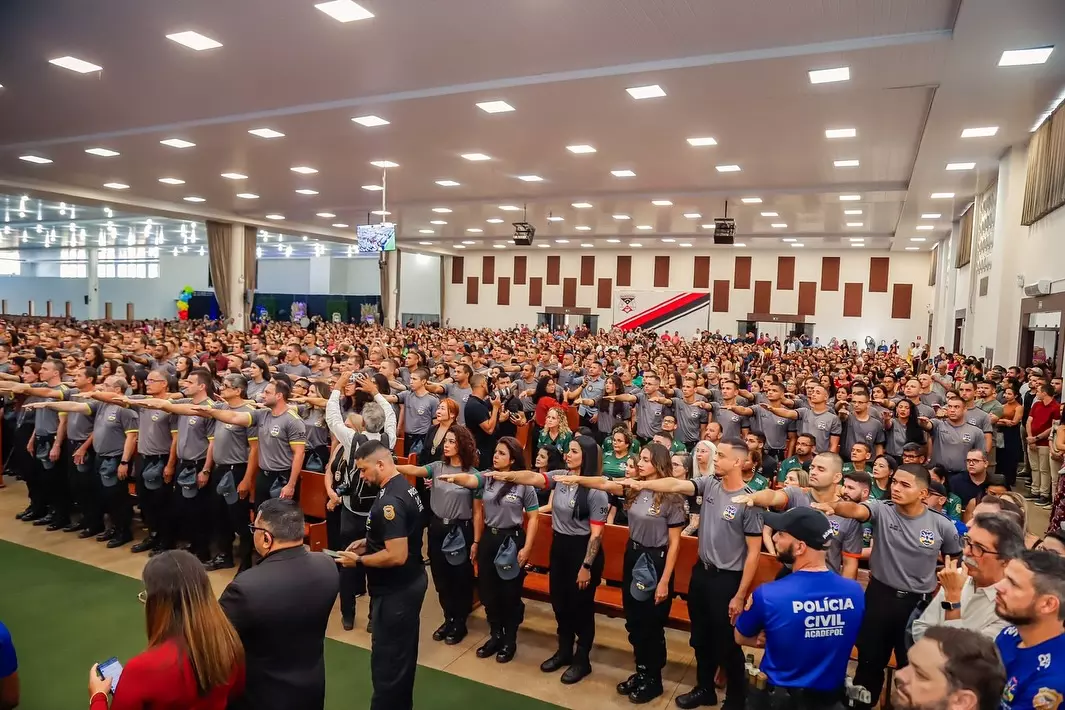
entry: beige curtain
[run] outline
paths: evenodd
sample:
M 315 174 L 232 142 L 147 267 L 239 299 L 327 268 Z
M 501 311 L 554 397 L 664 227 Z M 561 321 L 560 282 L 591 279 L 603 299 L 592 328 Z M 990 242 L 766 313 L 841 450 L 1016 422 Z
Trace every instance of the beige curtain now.
M 960 268 L 969 264 L 971 260 L 974 222 L 974 206 L 971 204 L 962 217 L 959 224 L 960 232 L 959 247 L 956 256 L 955 268 Z
M 216 298 L 222 319 L 232 316 L 227 307 L 227 297 L 232 277 L 230 263 L 230 259 L 232 244 L 232 224 L 207 220 L 206 225 L 210 272 Z
M 257 237 L 257 228 L 245 224 L 243 245 L 244 253 L 245 296 L 245 313 L 249 320 L 254 300 L 254 295 L 257 288 L 257 259 L 256 255 Z
M 1060 106 L 1040 127 L 1033 136 L 1029 144 L 1025 192 L 1021 224 L 1029 226 L 1065 204 L 1065 110 Z

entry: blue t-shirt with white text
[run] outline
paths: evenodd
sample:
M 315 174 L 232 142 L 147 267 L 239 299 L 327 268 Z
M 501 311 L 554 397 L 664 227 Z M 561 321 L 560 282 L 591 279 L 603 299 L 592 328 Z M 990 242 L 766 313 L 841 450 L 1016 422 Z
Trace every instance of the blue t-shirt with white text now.
M 1006 670 L 1006 682 L 1000 706 L 1001 710 L 1057 709 L 1065 706 L 1065 633 L 1030 648 L 1021 648 L 1022 640 L 1015 626 L 1009 626 L 1000 632 L 995 642 Z
M 759 586 L 753 593 L 751 606 L 737 618 L 736 628 L 743 636 L 754 637 L 764 630 L 766 639 L 765 652 L 760 667 L 771 683 L 777 686 L 832 691 L 844 687 L 850 655 L 858 634 L 864 611 L 864 593 L 860 584 L 830 571 L 824 572 L 799 571 L 773 582 Z

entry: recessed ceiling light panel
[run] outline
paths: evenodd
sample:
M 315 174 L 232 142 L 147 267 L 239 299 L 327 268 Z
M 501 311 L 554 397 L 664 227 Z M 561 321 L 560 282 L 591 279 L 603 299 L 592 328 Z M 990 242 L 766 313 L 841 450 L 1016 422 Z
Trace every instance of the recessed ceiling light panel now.
M 708 137 L 696 137 L 688 138 L 687 141 L 692 147 L 699 147 L 714 146 L 718 144 L 715 138 L 707 136 Z
M 860 201 L 862 196 L 858 195 L 848 194 L 850 195 L 840 195 L 839 198 L 840 201 Z
M 950 199 L 954 198 L 955 194 L 951 192 L 939 192 L 935 193 L 932 193 L 930 197 L 932 199 Z
M 1043 64 L 1048 60 L 1054 48 L 1053 46 L 1048 46 L 1036 48 L 1004 51 L 1001 56 L 998 65 L 999 67 L 1034 65 Z
M 975 162 L 960 162 L 956 163 L 948 163 L 945 169 L 948 171 L 964 171 L 971 170 L 975 168 Z
M 311 167 L 305 166 L 297 166 L 291 168 L 291 171 L 301 174 L 315 174 L 319 172 L 317 169 Z
M 248 176 L 241 173 L 232 172 L 221 173 L 221 177 L 231 180 L 242 180 L 247 179 Z
M 634 171 L 627 169 L 621 170 L 612 170 L 611 172 L 615 177 L 622 178 L 628 178 L 635 177 Z
M 255 128 L 247 132 L 258 137 L 269 139 L 284 137 L 285 134 L 270 128 Z
M 362 185 L 362 189 L 369 191 L 381 191 L 384 189 L 382 185 Z
M 315 7 L 339 22 L 344 23 L 374 18 L 373 14 L 358 4 L 350 0 L 331 0 L 329 1 L 316 4 Z
M 666 96 L 665 91 L 658 85 L 646 85 L 648 86 L 632 87 L 625 90 L 634 98 L 639 100 Z
M 812 70 L 808 72 L 809 78 L 811 84 L 818 84 L 848 81 L 850 77 L 849 67 L 842 67 L 819 70 Z
M 171 138 L 160 141 L 161 144 L 176 148 L 183 149 L 194 147 L 197 144 L 178 138 Z
M 719 172 L 739 172 L 741 169 L 739 165 L 731 164 L 725 165 L 718 165 L 714 168 Z
M 481 153 L 467 153 L 460 156 L 468 161 L 475 162 L 486 161 L 492 159 L 488 155 Z
M 54 162 L 50 159 L 39 156 L 33 155 L 24 155 L 20 156 L 20 160 L 31 163 L 38 164 L 49 164 Z
M 124 190 L 129 189 L 129 185 L 123 183 L 113 182 L 104 183 L 104 187 L 111 189 L 118 190 Z
M 671 206 L 674 204 L 669 200 L 662 199 L 660 200 L 651 200 L 652 204 L 656 206 Z
M 197 51 L 202 51 L 222 47 L 223 45 L 219 42 L 194 31 L 186 31 L 167 35 L 167 38 L 177 43 Z
M 573 153 L 578 154 L 588 154 L 597 152 L 593 146 L 585 144 L 581 144 L 579 145 L 575 145 L 567 146 L 567 150 Z
M 593 207 L 592 203 L 582 202 L 571 203 L 573 207 L 579 209 L 588 209 Z
M 82 74 L 102 71 L 102 67 L 98 65 L 70 56 L 65 56 L 49 60 L 49 63 Z
M 856 137 L 856 128 L 839 128 L 837 129 L 826 129 L 825 134 L 826 138 L 831 139 L 853 138 Z
M 365 127 L 374 127 L 388 125 L 391 123 L 390 122 L 375 115 L 369 115 L 365 116 L 355 117 L 350 120 Z
M 859 167 L 861 162 L 857 159 L 846 159 L 842 160 L 834 160 L 834 167 L 840 168 L 855 167 Z
M 185 181 L 181 179 L 169 177 L 159 178 L 158 182 L 170 185 L 180 185 L 185 184 Z
M 319 193 L 318 191 L 311 189 L 304 188 L 295 190 L 296 194 L 307 195 L 318 195 Z
M 456 181 L 452 180 L 436 180 L 436 184 L 443 187 L 455 187 L 460 185 L 460 183 Z
M 89 154 L 94 155 L 101 157 L 114 157 L 120 155 L 120 153 L 116 151 L 104 148 L 91 148 L 84 151 Z
M 763 200 L 759 197 L 745 197 L 741 198 L 741 202 L 745 204 L 761 204 Z
M 976 127 L 963 129 L 961 136 L 963 138 L 990 137 L 995 136 L 999 130 L 997 126 L 990 126 L 988 127 Z
M 505 101 L 497 100 L 495 101 L 482 102 L 476 104 L 481 110 L 491 114 L 498 113 L 510 112 L 516 109 Z
M 517 176 L 519 180 L 527 182 L 539 182 L 543 181 L 543 177 L 536 175 L 520 175 Z
M 399 164 L 389 160 L 376 160 L 369 163 L 376 167 L 384 169 L 387 168 L 394 168 L 399 167 Z

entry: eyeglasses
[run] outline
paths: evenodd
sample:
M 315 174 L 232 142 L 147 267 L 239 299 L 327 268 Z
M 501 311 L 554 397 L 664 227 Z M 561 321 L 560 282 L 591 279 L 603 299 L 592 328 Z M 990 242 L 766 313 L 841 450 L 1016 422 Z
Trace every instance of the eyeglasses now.
M 976 558 L 980 558 L 986 555 L 997 556 L 998 554 L 997 550 L 992 550 L 987 548 L 976 542 L 972 541 L 969 535 L 964 535 L 962 538 L 963 547 L 972 551 L 972 557 Z
M 978 464 L 983 462 L 983 459 L 966 459 L 966 465 L 971 465 Z
M 249 524 L 248 527 L 250 531 L 254 534 L 255 531 L 270 532 L 266 528 L 260 527 L 253 524 Z
M 138 593 L 137 597 L 141 604 L 146 604 L 147 598 L 147 594 L 146 590 L 143 590 Z

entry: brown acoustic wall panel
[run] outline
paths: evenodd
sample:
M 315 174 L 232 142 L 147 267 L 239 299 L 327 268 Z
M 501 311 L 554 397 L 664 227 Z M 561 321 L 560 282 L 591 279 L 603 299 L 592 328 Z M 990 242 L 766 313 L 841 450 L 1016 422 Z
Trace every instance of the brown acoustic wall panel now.
M 577 278 L 565 278 L 563 281 L 563 307 L 568 308 L 575 308 L 577 299 Z
M 494 278 L 495 256 L 482 256 L 482 277 L 483 283 L 488 284 L 494 283 L 495 277 Z
M 814 316 L 816 308 L 817 285 L 816 282 L 799 282 L 798 293 L 797 315 L 802 316 Z
M 529 279 L 529 306 L 542 306 L 543 277 L 533 277 Z
M 560 285 L 560 256 L 548 256 L 547 261 L 546 285 Z
M 754 297 L 753 312 L 762 314 L 771 313 L 771 305 L 772 281 L 756 281 L 754 285 Z
M 656 256 L 654 263 L 654 277 L 653 284 L 655 288 L 668 288 L 669 282 L 670 256 Z
M 617 287 L 631 287 L 631 256 L 625 255 L 617 257 L 616 280 Z
M 710 286 L 710 256 L 696 256 L 694 262 L 694 271 L 693 288 L 698 289 L 708 289 Z
M 591 286 L 595 284 L 594 270 L 595 257 L 591 255 L 586 255 L 581 257 L 580 285 L 585 286 Z
M 452 284 L 458 285 L 463 283 L 464 279 L 464 258 L 459 256 L 454 256 L 452 259 L 452 276 L 451 278 Z
M 515 256 L 513 266 L 513 283 L 516 285 L 525 285 L 527 281 L 527 256 Z
M 794 290 L 795 268 L 795 256 L 780 256 L 778 259 L 776 288 L 779 290 Z
M 750 289 L 751 285 L 751 271 L 752 259 L 748 256 L 740 256 L 735 259 L 733 286 L 736 289 Z
M 827 292 L 837 292 L 839 288 L 840 264 L 840 258 L 825 256 L 822 260 L 821 285 L 821 290 Z
M 859 283 L 844 283 L 843 317 L 862 317 L 863 284 Z
M 474 305 L 478 303 L 479 291 L 479 279 L 476 277 L 467 277 L 466 282 L 467 288 L 467 292 L 466 296 L 468 305 Z
M 912 302 L 912 284 L 904 284 L 896 283 L 893 288 L 891 318 L 908 319 L 911 317 Z
M 608 309 L 612 307 L 612 282 L 610 278 L 598 278 L 597 308 L 602 309 Z
M 872 293 L 884 293 L 888 292 L 889 273 L 889 257 L 870 257 L 869 291 Z
M 510 285 L 511 279 L 508 277 L 499 277 L 497 281 L 497 305 L 502 306 L 506 306 L 510 305 Z
M 714 313 L 727 313 L 729 309 L 730 281 L 726 279 L 718 279 L 713 282 L 712 308 Z

